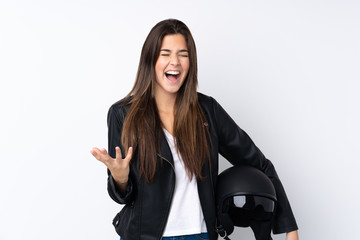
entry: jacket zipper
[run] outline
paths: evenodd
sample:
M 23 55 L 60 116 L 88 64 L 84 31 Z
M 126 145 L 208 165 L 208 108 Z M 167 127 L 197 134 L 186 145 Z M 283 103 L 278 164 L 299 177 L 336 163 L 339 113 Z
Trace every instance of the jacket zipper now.
M 162 233 L 159 239 L 161 240 L 163 238 L 162 235 L 164 231 L 166 222 L 167 222 L 167 218 L 168 218 L 171 205 L 173 197 L 174 191 L 174 187 L 176 183 L 176 178 L 174 179 L 175 181 L 174 185 L 172 185 L 171 198 L 170 204 L 168 208 L 168 211 L 166 220 L 162 227 L 162 229 L 161 233 Z M 157 155 L 168 163 L 169 163 L 172 168 L 174 172 L 175 175 L 175 168 L 174 166 L 170 161 L 159 154 L 157 152 Z
M 170 164 L 174 171 L 175 173 L 175 168 L 171 162 L 167 159 L 162 156 L 158 153 L 157 154 L 158 156 Z

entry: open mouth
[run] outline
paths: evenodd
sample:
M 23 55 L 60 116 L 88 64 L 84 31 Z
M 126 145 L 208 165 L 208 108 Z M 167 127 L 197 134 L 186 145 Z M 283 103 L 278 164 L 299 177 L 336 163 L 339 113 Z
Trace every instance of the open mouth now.
M 179 79 L 180 75 L 180 72 L 178 71 L 169 71 L 165 72 L 165 75 L 167 79 L 171 82 L 175 82 Z

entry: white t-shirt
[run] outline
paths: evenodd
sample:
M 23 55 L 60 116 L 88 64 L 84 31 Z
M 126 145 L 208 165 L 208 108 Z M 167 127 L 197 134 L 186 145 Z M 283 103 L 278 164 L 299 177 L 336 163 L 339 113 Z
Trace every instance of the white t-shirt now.
M 165 129 L 164 130 L 165 134 L 173 156 L 176 178 L 175 188 L 169 215 L 163 236 L 175 236 L 192 234 L 196 234 L 207 231 L 198 193 L 196 177 L 193 177 L 191 181 L 186 173 L 182 158 L 181 157 L 176 150 L 173 136 Z

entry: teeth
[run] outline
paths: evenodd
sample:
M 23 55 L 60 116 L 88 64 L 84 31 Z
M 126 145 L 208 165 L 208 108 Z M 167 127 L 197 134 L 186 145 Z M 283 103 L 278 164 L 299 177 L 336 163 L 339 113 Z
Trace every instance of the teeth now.
M 175 75 L 177 75 L 181 73 L 178 71 L 167 71 L 166 74 Z

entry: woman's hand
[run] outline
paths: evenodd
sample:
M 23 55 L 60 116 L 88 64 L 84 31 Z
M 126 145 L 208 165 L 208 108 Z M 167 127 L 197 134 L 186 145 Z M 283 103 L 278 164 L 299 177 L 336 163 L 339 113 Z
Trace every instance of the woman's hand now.
M 100 150 L 99 148 L 94 147 L 90 152 L 97 160 L 105 164 L 110 171 L 113 178 L 117 185 L 124 194 L 126 188 L 130 169 L 129 166 L 130 161 L 132 157 L 133 149 L 132 147 L 129 147 L 128 152 L 125 158 L 123 160 L 120 148 L 121 147 L 115 147 L 116 153 L 116 157 L 115 159 L 110 156 L 104 148 Z
M 298 231 L 296 231 L 298 230 L 286 233 L 286 240 L 297 240 L 299 239 L 298 235 Z

